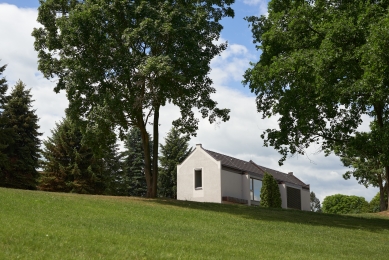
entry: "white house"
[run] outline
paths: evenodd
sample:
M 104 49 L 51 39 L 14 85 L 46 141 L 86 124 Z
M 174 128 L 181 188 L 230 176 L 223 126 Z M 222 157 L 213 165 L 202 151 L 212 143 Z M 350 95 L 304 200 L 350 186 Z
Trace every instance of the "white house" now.
M 264 167 L 257 164 L 252 161 L 245 161 L 204 149 L 201 144 L 198 144 L 191 154 L 177 167 L 177 200 L 184 200 L 204 202 L 225 203 L 238 203 L 250 205 L 259 205 L 260 201 L 260 192 L 262 185 L 262 180 L 265 172 L 269 173 L 277 180 L 280 191 L 282 202 L 282 208 L 290 208 L 310 211 L 310 187 L 299 179 L 292 173 L 287 174 Z

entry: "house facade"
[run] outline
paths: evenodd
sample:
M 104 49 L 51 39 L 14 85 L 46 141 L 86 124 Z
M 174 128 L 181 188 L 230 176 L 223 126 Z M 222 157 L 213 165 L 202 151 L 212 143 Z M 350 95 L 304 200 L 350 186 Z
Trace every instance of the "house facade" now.
M 264 167 L 257 164 L 252 161 L 245 161 L 205 149 L 199 143 L 191 154 L 177 167 L 177 200 L 183 200 L 203 202 L 226 203 L 237 203 L 251 205 L 260 205 L 260 192 L 262 185 L 262 180 L 265 172 L 271 174 L 277 181 L 280 191 L 282 202 L 282 208 L 290 208 L 310 211 L 310 187 L 299 179 L 292 173 L 287 174 Z

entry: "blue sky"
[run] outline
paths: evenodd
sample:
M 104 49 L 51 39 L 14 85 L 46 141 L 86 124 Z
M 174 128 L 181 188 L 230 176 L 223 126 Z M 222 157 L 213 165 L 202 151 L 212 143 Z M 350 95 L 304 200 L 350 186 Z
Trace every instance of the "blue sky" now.
M 321 201 L 326 196 L 338 193 L 350 195 L 364 196 L 369 201 L 379 190 L 375 188 L 366 188 L 358 184 L 355 179 L 345 180 L 341 177 L 347 170 L 336 156 L 325 157 L 323 153 L 318 152 L 320 147 L 313 146 L 308 149 L 306 155 L 288 158 L 286 162 L 282 167 L 278 166 L 279 154 L 271 147 L 264 147 L 260 135 L 266 128 L 276 128 L 278 118 L 262 119 L 261 115 L 256 112 L 255 97 L 248 89 L 243 87 L 241 83 L 243 73 L 249 66 L 249 62 L 259 61 L 259 53 L 252 42 L 252 37 L 249 25 L 243 18 L 247 16 L 267 14 L 267 0 L 237 0 L 233 7 L 235 11 L 235 19 L 227 18 L 222 21 L 224 28 L 221 35 L 222 39 L 228 41 L 229 47 L 211 62 L 212 70 L 210 74 L 217 92 L 213 96 L 221 108 L 231 108 L 231 119 L 224 123 L 209 124 L 207 120 L 200 120 L 197 136 L 192 138 L 190 145 L 201 143 L 204 148 L 245 160 L 252 160 L 258 164 L 284 172 L 292 172 L 311 187 Z M 64 115 L 64 111 L 68 104 L 65 93 L 55 94 L 53 90 L 55 82 L 45 79 L 37 69 L 37 55 L 33 48 L 34 40 L 31 35 L 32 29 L 40 26 L 36 21 L 39 0 L 0 0 L 0 34 L 3 38 L 0 42 L 0 65 L 8 64 L 4 74 L 11 88 L 19 78 L 30 88 L 35 101 L 33 105 L 40 120 L 40 130 L 43 134 L 43 139 L 50 135 L 50 131 Z M 161 110 L 160 123 L 160 140 L 164 143 L 164 138 L 171 127 L 171 122 L 179 116 L 179 110 L 172 105 L 168 105 Z M 368 122 L 361 126 L 368 129 Z

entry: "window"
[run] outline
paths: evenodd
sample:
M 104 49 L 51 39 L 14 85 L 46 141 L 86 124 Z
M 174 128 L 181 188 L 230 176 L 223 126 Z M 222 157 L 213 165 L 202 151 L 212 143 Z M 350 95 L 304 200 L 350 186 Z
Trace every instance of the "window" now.
M 262 186 L 262 182 L 263 181 L 251 178 L 250 179 L 250 194 L 251 200 L 258 201 L 260 201 L 260 194 Z
M 202 187 L 202 170 L 200 169 L 196 170 L 195 171 L 195 189 L 201 189 Z
M 297 209 L 301 210 L 301 193 L 300 189 L 293 188 L 291 187 L 287 187 L 287 207 L 290 208 Z

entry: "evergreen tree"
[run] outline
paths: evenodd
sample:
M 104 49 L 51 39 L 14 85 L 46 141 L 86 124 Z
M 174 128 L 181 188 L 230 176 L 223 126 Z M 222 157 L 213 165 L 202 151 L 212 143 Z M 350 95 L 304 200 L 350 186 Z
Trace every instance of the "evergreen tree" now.
M 145 175 L 145 163 L 143 154 L 144 154 L 142 142 L 141 131 L 137 128 L 132 128 L 129 132 L 126 139 L 124 144 L 125 150 L 123 153 L 124 160 L 124 164 L 123 169 L 125 178 L 123 185 L 123 191 L 125 195 L 132 196 L 140 196 L 144 197 L 147 193 L 147 185 Z M 149 144 L 152 144 L 151 140 Z M 152 147 L 149 148 L 152 150 Z
M 38 118 L 35 112 L 31 107 L 32 101 L 30 91 L 25 89 L 25 84 L 19 80 L 13 89 L 7 103 L 4 105 L 4 109 L 2 115 L 5 121 L 1 128 L 8 129 L 12 129 L 12 133 L 13 140 L 12 145 L 9 145 L 3 149 L 8 158 L 7 168 L 3 172 L 3 181 L 2 185 L 7 187 L 29 189 L 36 189 L 37 181 L 39 175 L 36 169 L 38 168 L 39 164 L 40 141 L 39 136 L 42 134 L 38 132 Z
M 189 136 L 181 136 L 178 130 L 173 127 L 169 132 L 165 140 L 165 145 L 160 145 L 161 151 L 161 155 L 159 159 L 160 163 L 159 177 L 158 182 L 158 193 L 160 197 L 177 198 L 177 165 L 181 163 L 192 151 L 192 148 L 189 149 L 188 146 Z
M 262 185 L 260 197 L 260 205 L 264 207 L 279 208 L 281 208 L 282 201 L 278 185 L 276 181 L 273 176 L 267 173 L 265 173 L 265 174 L 262 181 Z
M 106 145 L 109 149 L 98 151 L 94 150 L 83 141 L 83 135 L 79 127 L 68 119 L 63 119 L 62 122 L 56 124 L 56 128 L 52 132 L 52 136 L 45 140 L 43 154 L 46 159 L 42 162 L 43 170 L 39 188 L 42 190 L 94 194 L 104 194 L 109 190 L 112 174 L 111 170 L 116 170 L 116 164 L 112 162 L 118 159 L 116 154 L 117 147 L 110 136 L 105 140 L 98 139 L 100 143 L 111 143 L 111 145 Z
M 6 119 L 3 115 L 4 107 L 7 102 L 7 97 L 6 93 L 8 88 L 8 86 L 6 83 L 6 79 L 1 77 L 1 76 L 4 71 L 6 67 L 6 65 L 4 65 L 0 67 L 0 186 L 4 186 L 5 179 L 5 175 L 3 174 L 7 168 L 8 166 L 8 157 L 5 152 L 4 150 L 12 141 L 10 131 L 5 128 L 6 123 Z
M 310 207 L 312 212 L 318 212 L 320 213 L 322 211 L 321 208 L 320 200 L 316 197 L 315 193 L 312 191 L 310 194 Z

